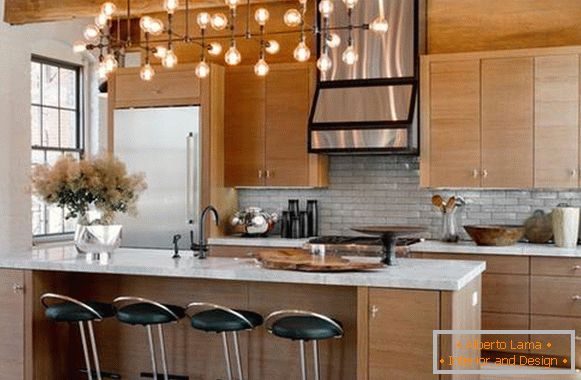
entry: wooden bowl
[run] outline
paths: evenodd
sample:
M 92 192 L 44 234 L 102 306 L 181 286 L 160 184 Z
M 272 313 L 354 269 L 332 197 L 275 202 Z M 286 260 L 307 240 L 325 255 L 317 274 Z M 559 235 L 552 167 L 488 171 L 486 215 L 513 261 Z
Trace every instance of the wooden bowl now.
M 482 246 L 508 246 L 516 244 L 519 240 L 523 238 L 525 230 L 524 226 L 518 225 L 472 225 L 468 226 L 464 226 L 464 228 L 477 245 Z

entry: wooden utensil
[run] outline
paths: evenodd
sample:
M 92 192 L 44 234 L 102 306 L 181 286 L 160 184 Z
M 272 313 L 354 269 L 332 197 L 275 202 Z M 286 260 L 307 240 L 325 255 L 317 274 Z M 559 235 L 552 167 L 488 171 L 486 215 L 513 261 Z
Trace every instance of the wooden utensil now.
M 451 196 L 446 203 L 445 207 L 445 211 L 448 213 L 452 213 L 454 210 L 456 206 L 456 198 L 455 196 Z
M 436 207 L 441 211 L 445 211 L 445 204 L 442 197 L 439 195 L 437 194 L 432 197 L 432 204 Z

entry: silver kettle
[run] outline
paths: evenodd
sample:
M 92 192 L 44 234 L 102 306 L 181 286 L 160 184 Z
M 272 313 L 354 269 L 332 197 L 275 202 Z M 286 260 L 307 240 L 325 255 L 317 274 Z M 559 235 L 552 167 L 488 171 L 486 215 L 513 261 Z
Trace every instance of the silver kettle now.
M 242 231 L 243 236 L 250 237 L 266 237 L 274 228 L 278 220 L 278 214 L 266 212 L 260 208 L 256 207 L 250 207 L 242 211 L 238 211 L 232 216 L 231 221 L 232 226 L 236 227 Z

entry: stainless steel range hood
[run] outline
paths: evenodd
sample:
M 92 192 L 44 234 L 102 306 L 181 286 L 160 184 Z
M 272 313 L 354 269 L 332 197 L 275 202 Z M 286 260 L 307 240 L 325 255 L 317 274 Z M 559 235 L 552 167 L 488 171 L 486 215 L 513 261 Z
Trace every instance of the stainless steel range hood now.
M 342 63 L 341 56 L 345 46 L 345 42 L 338 48 L 329 50 L 335 66 L 327 73 L 321 73 L 311 112 L 309 126 L 309 150 L 316 153 L 363 154 L 417 154 L 418 148 L 417 106 L 418 100 L 418 59 L 420 46 L 419 19 L 421 6 L 419 0 L 360 0 L 353 12 L 354 25 L 368 24 L 378 15 L 383 14 L 389 24 L 389 31 L 383 35 L 362 29 L 353 29 L 353 41 L 359 53 L 359 60 L 353 67 Z M 348 25 L 348 19 L 345 7 L 336 6 L 329 25 Z M 337 31 L 342 41 L 347 41 L 348 30 Z

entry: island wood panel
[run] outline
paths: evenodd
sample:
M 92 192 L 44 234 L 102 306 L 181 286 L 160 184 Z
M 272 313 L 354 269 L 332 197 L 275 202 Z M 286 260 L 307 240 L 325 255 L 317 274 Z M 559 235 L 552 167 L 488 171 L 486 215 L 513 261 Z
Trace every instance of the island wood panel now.
M 266 141 L 266 186 L 307 186 L 309 182 L 309 172 L 310 168 L 306 127 L 308 125 L 309 111 L 312 99 L 310 91 L 310 83 L 315 80 L 312 65 L 304 65 L 298 66 L 294 64 L 288 67 L 280 65 L 271 70 L 266 79 L 266 121 L 265 125 Z
M 499 58 L 482 60 L 481 110 L 482 114 L 481 126 L 482 130 L 482 186 L 490 188 L 529 188 L 533 186 L 533 66 L 533 58 Z
M 535 276 L 556 276 L 577 277 L 581 278 L 581 258 L 572 258 L 550 257 L 533 257 L 531 260 L 531 273 Z
M 282 250 L 287 251 L 302 251 L 302 249 L 294 248 L 266 247 L 242 246 L 230 246 L 210 245 L 210 256 L 215 257 L 228 257 L 247 258 L 254 257 L 254 255 L 261 252 L 270 251 Z
M 529 299 L 529 275 L 524 275 L 487 274 L 483 278 L 482 291 L 483 293 L 482 310 L 486 312 L 514 313 L 521 314 L 528 314 L 530 302 Z
M 535 157 L 534 168 L 535 172 L 534 185 L 539 188 L 556 187 L 572 188 L 578 186 L 579 177 L 578 173 L 579 161 L 579 56 L 571 54 L 539 57 L 535 57 L 535 122 L 534 148 Z
M 239 67 L 226 69 L 225 116 L 225 186 L 263 186 L 265 182 L 265 140 L 266 136 L 264 127 L 266 107 L 266 99 L 265 78 L 256 76 L 249 67 Z
M 542 315 L 570 317 L 581 317 L 581 300 L 576 299 L 576 297 L 581 297 L 581 279 L 577 278 L 563 277 L 533 276 L 531 279 L 531 314 Z
M 5 380 L 24 379 L 25 369 L 25 317 L 24 286 L 25 284 L 24 271 L 2 269 L 0 272 L 0 343 L 0 379 Z M 15 289 L 15 286 L 23 286 L 22 290 Z
M 574 0 L 529 0 L 525 1 L 511 0 L 429 0 L 428 5 L 428 54 L 527 48 L 555 46 L 581 45 L 581 31 L 578 27 L 581 10 L 581 2 Z
M 429 98 L 425 98 L 428 94 L 422 93 L 422 106 L 429 114 L 429 126 L 424 125 L 423 129 L 429 128 L 429 157 L 421 157 L 429 159 L 429 186 L 434 187 L 448 186 L 453 187 L 480 187 L 480 64 L 479 60 L 467 60 L 465 61 L 431 63 L 429 70 Z
M 482 330 L 530 330 L 529 315 L 527 314 L 520 314 L 498 313 L 482 312 Z M 488 334 L 483 336 L 482 335 L 482 340 L 492 342 L 498 340 L 502 342 L 507 342 L 507 339 L 510 339 L 522 341 L 526 341 L 530 338 L 530 334 L 509 335 L 503 334 L 499 335 L 493 334 Z M 516 350 L 511 350 L 515 352 L 521 352 Z

